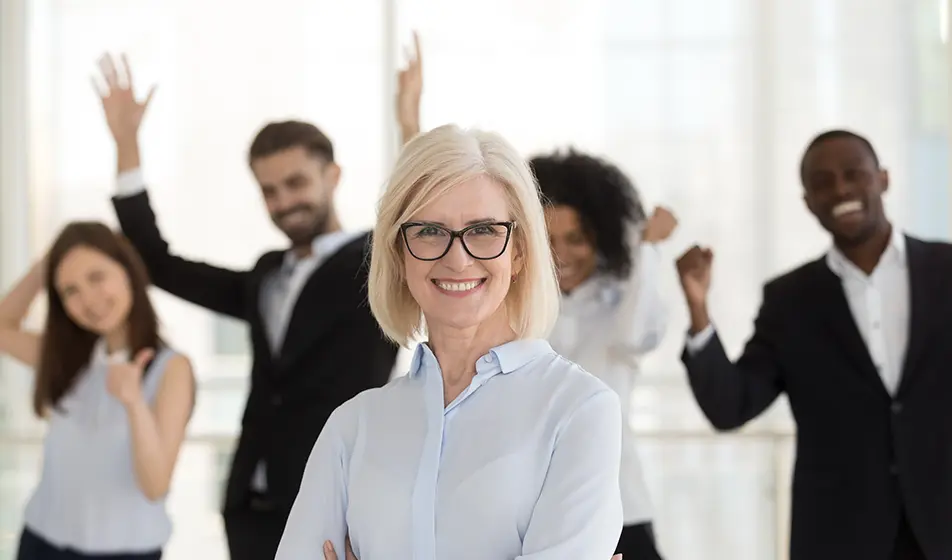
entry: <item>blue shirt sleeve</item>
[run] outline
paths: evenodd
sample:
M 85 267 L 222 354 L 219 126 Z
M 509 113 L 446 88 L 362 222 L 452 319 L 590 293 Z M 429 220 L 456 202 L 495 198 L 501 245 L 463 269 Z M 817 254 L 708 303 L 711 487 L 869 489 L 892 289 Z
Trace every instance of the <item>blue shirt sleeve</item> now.
M 349 459 L 343 433 L 347 423 L 345 411 L 338 407 L 332 414 L 322 430 L 308 459 L 300 488 L 292 508 L 274 560 L 299 560 L 305 558 L 322 558 L 324 541 L 331 540 L 339 557 L 343 558 L 347 533 L 345 516 L 347 503 L 346 465 Z
M 515 560 L 607 560 L 614 554 L 623 525 L 623 514 L 619 483 L 622 420 L 619 399 L 615 393 L 606 389 L 591 396 L 573 413 L 559 434 L 539 498 L 534 508 L 523 542 L 523 554 Z

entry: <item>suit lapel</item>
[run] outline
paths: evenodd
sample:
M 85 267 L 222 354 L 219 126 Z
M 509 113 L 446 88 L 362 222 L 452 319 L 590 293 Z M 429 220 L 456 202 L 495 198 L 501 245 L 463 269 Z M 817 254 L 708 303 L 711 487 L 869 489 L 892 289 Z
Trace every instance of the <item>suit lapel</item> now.
M 355 270 L 349 263 L 354 257 L 352 253 L 355 240 L 347 243 L 312 273 L 301 290 L 292 310 L 279 356 L 280 370 L 291 365 L 300 353 L 309 347 L 316 340 L 325 334 L 344 314 L 354 312 L 354 299 L 347 294 L 358 290 L 353 284 L 359 282 L 366 282 L 366 275 L 359 274 L 354 278 L 343 278 L 344 271 Z M 366 240 L 366 236 L 361 236 L 359 240 Z
M 929 267 L 928 247 L 924 242 L 906 236 L 907 261 L 910 299 L 908 339 L 898 391 L 899 395 L 908 390 L 908 386 L 914 379 L 918 370 L 916 366 L 926 346 L 927 339 L 930 332 L 931 320 L 937 315 L 929 307 L 940 302 L 934 299 L 939 295 L 941 286 L 936 282 L 938 277 Z
M 293 307 L 281 346 L 280 357 L 282 363 L 286 363 L 302 345 L 305 339 L 310 340 L 324 333 L 337 314 L 332 313 L 334 300 L 333 296 L 324 298 L 323 302 L 316 301 L 320 294 L 326 294 L 331 291 L 329 284 L 333 279 L 329 273 L 328 263 L 324 263 L 312 273 L 303 286 Z
M 871 358 L 866 344 L 857 326 L 844 291 L 841 280 L 827 265 L 825 257 L 813 263 L 816 269 L 816 289 L 819 315 L 825 317 L 828 326 L 839 344 L 833 345 L 842 350 L 854 365 L 856 372 L 879 392 L 888 397 L 888 393 Z

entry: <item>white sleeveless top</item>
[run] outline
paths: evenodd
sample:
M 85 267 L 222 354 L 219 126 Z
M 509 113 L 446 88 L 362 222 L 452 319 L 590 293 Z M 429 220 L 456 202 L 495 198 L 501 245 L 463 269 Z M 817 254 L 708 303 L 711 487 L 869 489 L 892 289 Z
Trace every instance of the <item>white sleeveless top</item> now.
M 131 436 L 126 411 L 122 404 L 108 393 L 106 386 L 108 359 L 104 344 L 98 343 L 94 350 L 88 367 L 68 394 L 61 399 L 58 409 L 51 412 L 44 444 L 42 472 L 39 483 L 26 508 L 25 523 L 27 528 L 55 546 L 69 548 L 85 554 L 144 553 L 162 549 L 171 535 L 171 522 L 166 512 L 164 500 L 149 501 L 138 487 L 134 471 Z M 144 376 L 143 391 L 148 402 L 153 403 L 168 361 L 176 352 L 164 346 L 157 353 Z

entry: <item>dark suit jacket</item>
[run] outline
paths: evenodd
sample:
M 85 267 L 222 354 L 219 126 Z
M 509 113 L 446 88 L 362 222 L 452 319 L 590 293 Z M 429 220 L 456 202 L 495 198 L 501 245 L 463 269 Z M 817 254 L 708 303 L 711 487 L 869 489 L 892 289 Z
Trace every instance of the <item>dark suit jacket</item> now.
M 755 330 L 739 360 L 732 364 L 717 337 L 695 356 L 683 355 L 693 393 L 705 415 L 719 431 L 738 428 L 765 410 L 782 391 L 787 394 L 797 428 L 797 451 L 792 494 L 791 560 L 888 560 L 892 551 L 902 511 L 929 560 L 952 559 L 952 245 L 906 238 L 911 297 L 909 339 L 900 385 L 895 399 L 886 391 L 853 318 L 839 278 L 828 268 L 824 258 L 805 265 L 766 284 Z
M 363 390 L 386 384 L 395 362 L 397 347 L 385 339 L 368 306 L 366 289 L 368 268 L 369 234 L 365 234 L 341 248 L 315 271 L 303 288 L 293 310 L 280 354 L 273 357 L 266 336 L 258 302 L 262 281 L 283 263 L 283 251 L 265 253 L 250 271 L 233 271 L 173 256 L 159 232 L 147 192 L 133 196 L 112 199 L 122 230 L 140 253 L 156 286 L 178 297 L 218 313 L 245 320 L 249 323 L 253 354 L 250 392 L 242 420 L 242 430 L 234 457 L 225 498 L 225 509 L 241 508 L 248 503 L 250 481 L 257 463 L 263 458 L 267 463 L 269 496 L 278 510 L 287 514 L 298 491 L 308 456 L 327 418 L 334 409 Z

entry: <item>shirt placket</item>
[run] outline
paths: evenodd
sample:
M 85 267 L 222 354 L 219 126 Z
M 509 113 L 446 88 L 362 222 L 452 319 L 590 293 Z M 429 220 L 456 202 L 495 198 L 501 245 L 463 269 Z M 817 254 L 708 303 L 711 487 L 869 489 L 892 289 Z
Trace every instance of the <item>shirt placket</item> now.
M 425 371 L 424 376 L 424 405 L 426 412 L 427 428 L 412 496 L 413 560 L 436 560 L 435 512 L 436 502 L 436 492 L 442 449 L 444 422 L 443 391 L 442 378 L 439 371 Z
M 881 290 L 873 282 L 867 281 L 864 287 L 864 302 L 867 313 L 869 348 L 870 356 L 884 384 L 889 392 L 893 393 L 895 389 L 894 377 L 890 371 L 888 351 L 884 332 L 883 317 L 883 306 Z
M 485 356 L 477 367 L 477 374 L 470 385 L 449 405 L 444 406 L 443 385 L 441 371 L 429 371 L 425 373 L 424 403 L 427 413 L 427 431 L 423 446 L 419 468 L 412 496 L 412 507 L 414 543 L 413 547 L 414 553 L 413 560 L 437 560 L 436 551 L 436 513 L 438 481 L 446 433 L 452 417 L 459 413 L 459 407 L 479 389 L 491 375 L 491 371 L 480 372 L 492 368 L 493 362 L 491 357 Z
M 280 351 L 286 327 L 286 307 L 291 288 L 291 284 L 296 266 L 281 267 L 274 282 L 271 298 L 271 307 L 269 311 L 270 327 L 268 335 L 272 353 L 276 355 Z

